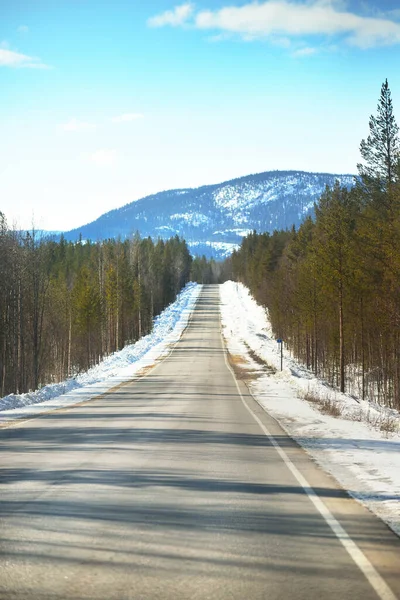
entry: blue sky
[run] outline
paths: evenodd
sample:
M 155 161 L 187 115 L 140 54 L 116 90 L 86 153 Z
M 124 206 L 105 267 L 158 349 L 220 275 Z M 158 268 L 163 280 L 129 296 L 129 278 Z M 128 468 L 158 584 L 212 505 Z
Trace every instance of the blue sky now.
M 64 230 L 83 224 L 116 207 L 159 190 L 215 183 L 243 175 L 275 169 L 296 169 L 337 173 L 356 172 L 360 140 L 368 135 L 368 117 L 375 112 L 382 82 L 388 78 L 398 122 L 400 118 L 400 4 L 387 0 L 272 0 L 253 2 L 234 0 L 202 0 L 198 2 L 115 0 L 0 0 L 0 211 L 16 226 Z

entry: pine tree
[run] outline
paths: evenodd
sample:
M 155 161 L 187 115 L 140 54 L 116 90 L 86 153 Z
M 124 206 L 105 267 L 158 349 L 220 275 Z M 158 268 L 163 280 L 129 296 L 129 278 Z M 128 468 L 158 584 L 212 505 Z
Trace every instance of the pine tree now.
M 398 168 L 400 155 L 400 142 L 398 137 L 399 129 L 394 116 L 390 90 L 386 79 L 382 86 L 380 98 L 377 108 L 377 116 L 371 115 L 369 122 L 369 128 L 370 132 L 367 140 L 362 140 L 360 146 L 360 152 L 365 164 L 358 164 L 357 166 L 362 182 L 369 188 L 373 184 L 377 184 L 381 190 L 386 191 L 398 177 L 399 172 Z
M 333 189 L 327 188 L 315 208 L 316 216 L 316 228 L 315 245 L 317 258 L 319 262 L 319 271 L 324 292 L 327 298 L 331 299 L 332 306 L 337 304 L 339 348 L 339 371 L 340 391 L 345 392 L 345 298 L 353 281 L 353 271 L 349 264 L 349 256 L 352 250 L 353 233 L 355 228 L 357 207 L 352 194 L 345 188 L 341 188 L 337 181 Z

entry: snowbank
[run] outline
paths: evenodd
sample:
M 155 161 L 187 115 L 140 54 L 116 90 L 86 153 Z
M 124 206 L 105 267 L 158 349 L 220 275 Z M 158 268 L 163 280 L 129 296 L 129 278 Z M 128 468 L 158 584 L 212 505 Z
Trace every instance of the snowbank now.
M 154 364 L 156 360 L 166 355 L 170 351 L 171 347 L 180 337 L 187 324 L 201 289 L 200 285 L 190 282 L 179 295 L 176 301 L 169 306 L 155 319 L 153 331 L 136 342 L 113 354 L 88 371 L 72 379 L 60 383 L 47 385 L 37 391 L 18 395 L 12 394 L 0 399 L 0 423 L 20 418 L 25 418 L 43 412 L 77 403 L 107 391 L 117 385 L 131 379 L 143 368 Z
M 280 347 L 273 335 L 266 311 L 257 304 L 243 285 L 231 282 L 227 282 L 221 286 L 221 314 L 223 331 L 230 353 L 242 356 L 251 371 L 259 371 L 259 377 L 250 381 L 249 386 L 256 399 L 271 415 L 277 419 L 287 432 L 303 446 L 326 471 L 330 472 L 351 495 L 362 502 L 391 526 L 400 535 L 400 416 L 397 412 L 339 393 L 295 361 L 285 349 L 283 353 L 283 370 L 280 371 Z M 336 408 L 340 416 L 336 417 L 322 413 L 320 404 L 309 402 L 303 399 L 305 395 L 319 398 L 331 408 Z M 268 372 L 251 358 L 249 350 L 277 371 Z M 387 428 L 394 430 L 388 433 Z

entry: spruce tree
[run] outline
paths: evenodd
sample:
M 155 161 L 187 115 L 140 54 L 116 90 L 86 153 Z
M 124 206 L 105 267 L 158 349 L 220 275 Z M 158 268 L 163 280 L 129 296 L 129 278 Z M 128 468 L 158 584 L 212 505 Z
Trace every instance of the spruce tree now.
M 400 143 L 398 135 L 399 131 L 393 112 L 393 107 L 390 90 L 386 79 L 381 88 L 381 93 L 377 109 L 377 116 L 371 115 L 369 122 L 369 128 L 370 132 L 368 138 L 361 141 L 360 148 L 360 152 L 365 164 L 358 164 L 357 166 L 363 184 L 370 187 L 376 183 L 381 190 L 386 191 L 398 177 L 399 173 Z

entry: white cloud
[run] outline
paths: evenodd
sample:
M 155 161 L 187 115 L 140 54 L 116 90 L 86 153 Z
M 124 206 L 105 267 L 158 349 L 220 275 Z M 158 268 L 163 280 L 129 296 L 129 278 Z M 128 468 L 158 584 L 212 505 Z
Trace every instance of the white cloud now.
M 25 25 L 21 25 L 17 28 L 17 32 L 20 33 L 28 33 L 29 31 L 29 27 Z
M 133 121 L 143 118 L 144 115 L 140 113 L 126 113 L 121 115 L 111 118 L 111 121 L 114 123 L 130 122 Z
M 4 66 L 14 68 L 27 68 L 42 69 L 46 69 L 51 68 L 41 62 L 40 58 L 33 57 L 16 52 L 10 50 L 4 47 L 4 42 L 0 51 L 0 66 Z
M 230 38 L 230 35 L 224 32 L 219 34 L 209 36 L 207 39 L 209 42 L 213 43 L 217 43 L 225 41 Z
M 111 166 L 116 163 L 117 157 L 117 151 L 114 149 L 100 149 L 95 152 L 89 155 L 89 160 L 94 163 L 100 166 Z
M 400 44 L 400 24 L 387 17 L 362 16 L 346 10 L 343 0 L 305 0 L 298 2 L 287 0 L 269 0 L 262 2 L 253 2 L 238 6 L 226 6 L 218 10 L 202 10 L 194 14 L 193 4 L 186 4 L 151 19 L 148 23 L 154 26 L 170 25 L 175 26 L 184 24 L 193 15 L 193 25 L 199 29 L 210 30 L 239 35 L 246 40 L 251 40 L 277 36 L 303 37 L 308 36 L 342 36 L 347 44 L 363 48 L 380 45 Z
M 309 47 L 305 47 L 294 51 L 291 56 L 298 57 L 311 56 L 317 52 L 316 48 Z
M 71 118 L 68 122 L 63 124 L 59 125 L 59 129 L 69 132 L 75 132 L 92 130 L 96 128 L 96 125 L 91 123 L 80 121 L 75 118 Z
M 160 14 L 153 17 L 148 20 L 148 25 L 151 27 L 161 27 L 166 25 L 177 26 L 182 25 L 190 18 L 193 13 L 194 9 L 194 5 L 191 3 L 186 3 L 181 5 L 177 6 L 173 9 Z

